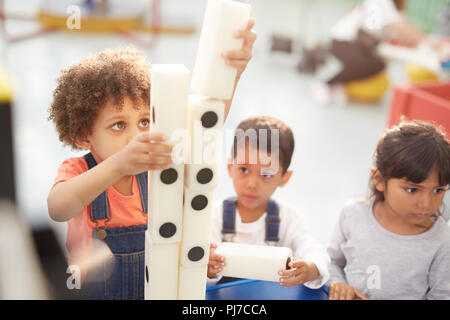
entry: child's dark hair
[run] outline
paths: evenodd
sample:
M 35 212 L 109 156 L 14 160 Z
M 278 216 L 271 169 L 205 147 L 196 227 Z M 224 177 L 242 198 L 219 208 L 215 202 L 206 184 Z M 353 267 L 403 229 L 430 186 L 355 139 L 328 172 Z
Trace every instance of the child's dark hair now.
M 420 183 L 428 177 L 435 165 L 438 169 L 439 186 L 447 186 L 450 182 L 450 145 L 443 131 L 429 123 L 418 121 L 409 121 L 403 122 L 386 131 L 378 143 L 374 156 L 374 164 L 385 182 L 392 178 L 405 178 L 410 181 L 416 183 Z M 384 194 L 376 189 L 372 181 L 370 181 L 372 196 L 375 197 L 375 202 L 384 201 Z
M 89 56 L 80 62 L 62 71 L 57 81 L 57 86 L 53 95 L 53 101 L 49 110 L 49 120 L 53 120 L 59 135 L 59 139 L 65 144 L 69 145 L 74 149 L 78 149 L 75 143 L 76 139 L 91 133 L 92 125 L 101 109 L 107 102 L 111 102 L 120 109 L 123 105 L 124 97 L 129 97 L 135 105 L 140 104 L 150 107 L 150 64 L 145 59 L 142 52 L 138 52 L 133 46 L 111 50 L 105 50 L 99 53 Z
M 280 164 L 282 168 L 282 174 L 286 173 L 290 165 L 294 147 L 294 137 L 291 128 L 279 119 L 268 116 L 255 116 L 244 120 L 239 124 L 235 131 L 232 150 L 232 158 L 236 158 L 238 145 L 242 142 L 241 139 L 245 139 L 249 130 L 254 130 L 256 139 L 254 141 L 249 138 L 248 141 L 251 147 L 258 149 L 258 150 L 264 145 L 267 152 L 276 148 L 279 154 Z M 272 137 L 274 129 L 278 131 L 279 141 L 276 141 L 276 145 L 272 145 Z M 261 130 L 265 130 L 268 135 L 260 134 Z M 244 135 L 238 133 L 240 132 L 246 133 Z M 264 138 L 264 142 L 260 140 Z

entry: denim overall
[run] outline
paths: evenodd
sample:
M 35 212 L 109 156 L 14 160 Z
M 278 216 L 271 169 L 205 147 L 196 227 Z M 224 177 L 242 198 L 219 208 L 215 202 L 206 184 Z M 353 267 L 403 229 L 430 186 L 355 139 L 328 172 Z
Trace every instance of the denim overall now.
M 270 246 L 276 246 L 279 240 L 279 225 L 280 221 L 279 216 L 279 208 L 277 204 L 274 200 L 270 199 L 267 208 L 267 213 L 265 223 L 265 242 Z M 222 216 L 223 214 L 222 241 L 225 242 L 232 242 L 235 234 L 236 197 L 231 197 L 223 201 L 223 209 Z M 218 284 L 239 280 L 241 278 L 226 277 L 222 277 L 218 282 Z
M 106 225 L 110 218 L 106 190 L 91 203 L 91 218 L 96 224 L 96 228 L 93 232 L 93 237 L 105 242 L 111 250 L 113 257 L 101 267 L 94 270 L 89 270 L 80 292 L 80 299 L 140 299 L 144 297 L 144 278 L 145 256 L 145 231 L 147 228 L 147 224 L 125 227 L 108 228 Z M 147 215 L 148 183 L 148 174 L 145 172 L 136 176 L 140 193 L 143 212 Z M 91 152 L 83 156 L 87 162 L 89 169 L 93 168 L 97 164 Z M 100 220 L 104 220 L 104 227 L 99 226 Z

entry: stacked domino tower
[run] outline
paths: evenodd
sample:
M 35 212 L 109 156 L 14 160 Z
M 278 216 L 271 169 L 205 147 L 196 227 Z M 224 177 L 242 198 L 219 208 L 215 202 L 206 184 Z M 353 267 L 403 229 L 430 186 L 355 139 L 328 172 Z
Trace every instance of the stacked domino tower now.
M 190 88 L 196 94 L 189 94 L 189 71 L 184 65 L 153 65 L 151 72 L 151 130 L 162 132 L 175 147 L 174 151 L 179 153 L 170 169 L 150 171 L 149 176 L 149 220 L 145 238 L 145 300 L 163 299 L 198 300 L 205 299 L 206 286 L 214 196 L 214 191 L 218 182 L 218 165 L 221 159 L 223 125 L 225 104 L 222 99 L 232 99 L 237 70 L 227 65 L 221 54 L 221 52 L 241 49 L 244 41 L 234 37 L 234 32 L 245 28 L 250 17 L 250 5 L 227 0 L 208 0 L 207 4 Z

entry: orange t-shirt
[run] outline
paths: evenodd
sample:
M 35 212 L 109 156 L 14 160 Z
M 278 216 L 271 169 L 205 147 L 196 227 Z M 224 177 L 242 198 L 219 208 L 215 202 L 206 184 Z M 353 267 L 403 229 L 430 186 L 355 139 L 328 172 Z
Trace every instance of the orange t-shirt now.
M 120 193 L 112 186 L 106 189 L 107 195 L 110 219 L 107 223 L 107 228 L 116 227 L 124 227 L 140 225 L 147 223 L 147 214 L 143 213 L 140 196 L 139 188 L 137 182 L 136 176 L 133 176 L 132 195 L 127 196 Z M 69 252 L 69 264 L 77 264 L 77 261 L 86 261 L 89 257 L 92 247 L 92 238 L 93 232 L 96 228 L 96 224 L 91 218 L 90 204 L 79 213 L 74 217 L 67 221 L 68 227 L 66 245 Z M 77 158 L 70 158 L 64 161 L 58 169 L 56 177 L 52 188 L 58 183 L 68 180 L 88 170 L 88 166 L 86 160 L 82 157 Z M 98 220 L 98 227 L 104 227 L 106 218 L 103 220 Z M 85 274 L 85 270 L 81 269 L 81 279 L 84 280 Z

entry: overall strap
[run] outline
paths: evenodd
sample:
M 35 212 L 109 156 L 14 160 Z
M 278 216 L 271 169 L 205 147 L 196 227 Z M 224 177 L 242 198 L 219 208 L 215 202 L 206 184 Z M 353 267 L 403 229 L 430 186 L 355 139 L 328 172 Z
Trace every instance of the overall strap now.
M 103 191 L 91 204 L 91 218 L 93 221 L 105 219 L 109 219 L 110 218 L 106 191 Z M 90 169 L 96 166 L 97 164 L 92 154 L 93 153 L 89 153 L 84 155 L 84 159 L 85 159 L 88 165 L 89 170 Z
M 226 242 L 232 242 L 232 240 L 236 232 L 235 231 L 235 217 L 236 201 L 236 197 L 230 197 L 232 198 L 225 199 L 223 202 L 223 213 L 222 211 L 223 219 L 222 236 L 222 240 Z
M 91 204 L 91 217 L 93 221 L 97 220 L 106 219 L 110 218 L 108 205 L 106 191 L 105 191 L 97 197 Z M 148 213 L 148 172 L 144 172 L 136 176 L 140 193 L 142 209 L 144 213 Z M 83 156 L 87 162 L 89 170 L 90 169 L 97 165 L 92 153 L 89 153 Z
M 267 207 L 266 224 L 266 230 L 265 239 L 266 243 L 272 246 L 275 246 L 279 240 L 279 225 L 280 221 L 279 214 L 279 208 L 277 204 L 274 200 L 270 199 Z
M 146 171 L 136 176 L 140 193 L 141 203 L 143 212 L 146 214 L 148 213 L 148 172 Z
M 265 222 L 266 226 L 265 235 L 265 241 L 268 245 L 273 246 L 277 245 L 279 238 L 279 226 L 280 222 L 279 213 L 279 208 L 277 204 L 274 200 L 270 199 L 267 208 L 267 213 Z M 236 201 L 236 197 L 232 197 L 223 201 L 223 209 L 222 216 L 223 214 L 222 240 L 227 242 L 231 242 L 236 233 L 235 230 L 235 221 Z

